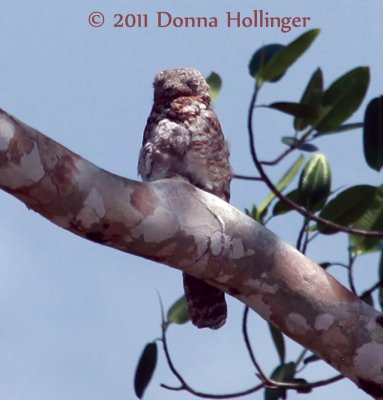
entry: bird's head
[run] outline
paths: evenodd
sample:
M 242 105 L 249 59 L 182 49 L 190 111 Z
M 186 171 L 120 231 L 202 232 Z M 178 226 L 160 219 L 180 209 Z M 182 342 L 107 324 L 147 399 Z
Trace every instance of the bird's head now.
M 200 71 L 193 68 L 183 67 L 184 68 L 168 69 L 163 71 L 156 75 L 154 81 L 154 101 L 172 100 L 179 97 L 192 96 L 199 96 L 209 103 L 210 99 L 210 88 Z

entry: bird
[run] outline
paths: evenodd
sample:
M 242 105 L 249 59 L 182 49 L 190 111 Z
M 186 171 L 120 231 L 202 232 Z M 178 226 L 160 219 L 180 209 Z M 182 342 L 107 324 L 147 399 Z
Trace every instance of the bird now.
M 193 185 L 222 199 L 229 202 L 230 198 L 230 184 L 233 175 L 229 159 L 230 155 L 228 145 L 224 137 L 219 120 L 211 105 L 210 87 L 200 71 L 194 68 L 182 67 L 183 68 L 165 69 L 156 75 L 153 82 L 154 92 L 153 105 L 144 130 L 142 145 L 139 156 L 138 167 L 138 173 L 144 181 L 153 181 L 166 178 L 174 178 L 181 177 L 187 180 Z M 224 292 L 193 276 L 183 273 L 184 290 L 189 316 L 193 324 L 199 328 L 206 328 L 217 329 L 226 323 L 227 309 Z

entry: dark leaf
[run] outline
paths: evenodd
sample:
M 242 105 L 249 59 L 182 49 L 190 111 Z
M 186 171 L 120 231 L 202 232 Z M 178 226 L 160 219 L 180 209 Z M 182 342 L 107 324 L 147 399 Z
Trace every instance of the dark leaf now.
M 264 83 L 264 81 L 273 82 L 281 77 L 287 70 L 310 46 L 320 32 L 317 28 L 306 32 L 301 35 L 295 40 L 275 54 L 268 62 L 263 64 L 256 75 L 257 80 Z
M 302 393 L 306 394 L 311 392 L 312 390 L 312 389 L 308 383 L 307 380 L 300 378 L 296 378 L 292 381 L 295 383 L 301 385 L 296 389 L 298 393 Z
M 280 382 L 293 382 L 295 373 L 295 365 L 294 361 L 289 363 L 280 365 L 273 372 L 270 379 Z M 286 395 L 286 389 L 277 388 L 279 389 L 273 389 L 267 388 L 265 391 L 265 400 L 272 400 L 285 399 Z
M 221 89 L 222 85 L 222 79 L 217 73 L 213 72 L 207 77 L 206 81 L 210 87 L 211 95 L 211 101 L 214 102 L 217 98 Z
M 313 106 L 309 105 L 291 102 L 276 102 L 269 105 L 268 107 L 288 114 L 297 117 L 301 117 L 307 119 L 311 119 L 311 120 L 315 118 L 317 114 L 316 110 Z
M 331 185 L 331 171 L 326 155 L 318 153 L 309 160 L 302 171 L 299 182 L 299 188 L 302 200 L 306 208 L 312 211 L 317 211 L 324 205 L 330 193 Z
M 375 186 L 365 185 L 358 185 L 349 188 L 341 192 L 324 207 L 320 213 L 320 217 L 343 226 L 348 226 L 360 218 L 361 216 L 368 208 L 372 203 L 376 193 L 377 189 Z M 318 230 L 323 234 L 330 234 L 335 233 L 338 231 L 318 222 Z
M 284 337 L 280 330 L 269 323 L 269 327 L 274 344 L 276 349 L 278 353 L 281 364 L 284 364 L 285 360 L 285 344 Z
M 350 71 L 335 81 L 324 93 L 320 111 L 320 115 L 314 126 L 318 132 L 325 133 L 334 131 L 356 111 L 360 105 L 366 93 L 369 83 L 369 67 L 359 67 Z
M 319 263 L 318 265 L 325 270 L 331 266 L 332 264 L 329 262 L 321 262 L 323 263 Z
M 325 135 L 333 134 L 337 133 L 341 133 L 346 132 L 352 130 L 363 128 L 364 124 L 362 123 L 348 123 L 350 124 L 345 124 L 341 125 L 337 128 L 335 130 L 329 131 L 325 133 L 316 132 L 313 136 L 315 138 Z
M 298 146 L 298 148 L 299 150 L 309 152 L 315 152 L 319 150 L 318 147 L 312 144 L 308 143 L 305 143 Z
M 282 143 L 286 144 L 287 146 L 296 148 L 302 151 L 310 152 L 314 152 L 318 150 L 318 148 L 316 146 L 309 143 L 298 144 L 299 140 L 294 137 L 286 137 L 286 136 L 281 138 Z
M 186 301 L 185 296 L 183 296 L 177 300 L 170 308 L 168 311 L 167 316 L 167 320 L 170 322 L 178 324 L 183 324 L 189 321 L 190 319 L 189 315 Z
M 323 77 L 322 72 L 319 67 L 312 75 L 308 84 L 304 92 L 300 103 L 303 105 L 308 105 L 312 107 L 315 111 L 314 119 L 303 116 L 297 116 L 294 121 L 294 130 L 300 131 L 306 128 L 310 123 L 314 121 L 318 114 L 323 95 Z
M 364 148 L 364 153 L 367 164 L 373 169 L 379 171 L 383 165 L 383 95 L 370 101 L 366 109 L 364 120 L 363 140 Z
M 156 366 L 157 360 L 157 346 L 155 342 L 147 344 L 143 351 L 138 364 L 135 375 L 134 384 L 135 393 L 138 398 L 141 399 L 153 375 Z
M 279 44 L 270 44 L 262 47 L 254 53 L 249 64 L 249 72 L 252 77 L 257 78 L 257 75 L 262 67 L 266 64 L 277 54 L 287 46 Z M 280 75 L 273 79 L 274 82 L 280 79 L 284 75 L 280 73 Z

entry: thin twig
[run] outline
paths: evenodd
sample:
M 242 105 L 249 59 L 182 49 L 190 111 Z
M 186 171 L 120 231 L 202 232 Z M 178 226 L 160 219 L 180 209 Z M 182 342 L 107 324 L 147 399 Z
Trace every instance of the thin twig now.
M 296 361 L 295 362 L 295 366 L 296 372 L 298 368 L 300 363 L 302 362 L 305 356 L 308 351 L 308 349 L 304 348 L 301 353 L 298 357 Z M 302 366 L 301 371 L 303 368 Z
M 329 262 L 330 266 L 329 264 L 329 268 L 331 266 L 338 266 L 343 268 L 348 269 L 348 265 L 344 264 L 345 263 L 335 262 Z
M 233 178 L 243 180 L 260 181 L 262 181 L 262 178 L 260 177 L 256 177 L 244 175 L 237 174 L 233 174 Z
M 310 225 L 309 227 L 310 221 L 306 219 L 305 221 L 306 225 L 304 231 L 304 237 L 303 244 L 300 250 L 300 251 L 302 254 L 306 254 L 307 248 L 310 241 L 310 229 L 309 231 Z
M 317 231 L 318 232 L 313 233 L 307 240 L 308 243 L 312 242 L 314 239 L 320 235 L 321 234 Z
M 345 378 L 344 376 L 339 374 L 339 375 L 334 376 L 334 377 L 307 384 L 307 386 L 311 388 L 315 388 L 327 385 L 333 383 L 334 383 Z
M 251 388 L 239 392 L 224 394 L 210 394 L 194 390 L 186 381 L 178 371 L 173 364 L 167 344 L 166 333 L 167 326 L 162 326 L 162 336 L 161 340 L 163 344 L 164 353 L 168 364 L 171 371 L 179 381 L 181 385 L 177 387 L 173 387 L 165 384 L 161 384 L 161 387 L 174 391 L 180 391 L 184 390 L 197 397 L 211 399 L 230 399 L 245 396 L 256 392 L 263 388 L 267 387 L 276 389 L 278 388 L 296 390 L 302 389 L 307 387 L 312 388 L 323 386 L 343 378 L 344 377 L 340 375 L 332 378 L 311 383 L 301 384 L 303 383 L 294 383 L 276 382 L 270 379 L 265 376 L 260 368 L 257 368 L 261 375 L 265 377 L 265 381 Z
M 302 252 L 302 254 L 305 254 L 305 250 L 307 246 L 307 228 L 309 221 L 305 218 L 303 221 L 303 223 L 298 236 L 297 241 L 296 247 L 298 251 Z M 305 244 L 302 245 L 303 239 L 305 236 Z
M 382 283 L 383 282 L 379 281 L 375 283 L 371 288 L 366 290 L 362 293 L 361 297 L 370 295 L 382 285 Z
M 347 272 L 349 287 L 350 285 L 350 290 L 355 294 L 357 294 L 356 288 L 354 283 L 353 272 L 353 266 L 356 258 L 353 255 L 351 250 L 351 246 L 349 246 L 349 260 Z
M 292 152 L 298 148 L 303 144 L 307 141 L 306 140 L 309 136 L 314 130 L 311 128 L 298 140 L 291 146 L 280 154 L 277 158 L 271 161 L 262 161 L 260 162 L 262 165 L 273 166 L 277 164 L 281 161 Z
M 253 352 L 250 342 L 247 330 L 247 321 L 249 308 L 245 307 L 243 318 L 242 328 L 245 344 L 253 364 L 257 370 L 260 377 L 263 381 L 264 388 L 265 387 L 276 389 L 286 389 L 297 390 L 308 387 L 313 388 L 326 385 L 330 383 L 334 382 L 343 378 L 343 376 L 339 375 L 332 378 L 327 379 L 311 383 L 291 382 L 281 382 L 275 381 L 266 376 L 256 359 Z
M 186 388 L 190 386 L 186 383 L 186 382 L 182 376 L 177 370 L 174 365 L 172 359 L 171 359 L 167 343 L 166 336 L 166 327 L 163 326 L 162 331 L 162 339 L 163 347 L 166 359 L 170 369 L 173 374 L 174 374 L 181 384 L 183 388 Z
M 249 354 L 250 358 L 260 377 L 263 382 L 269 382 L 269 379 L 263 371 L 260 365 L 257 361 L 254 354 L 249 338 L 247 329 L 247 325 L 249 308 L 250 307 L 246 306 L 243 314 L 242 325 L 242 331 L 246 347 Z
M 248 395 L 254 393 L 258 391 L 264 387 L 263 384 L 259 384 L 256 386 L 244 391 L 240 392 L 218 395 L 220 394 L 209 394 L 201 392 L 196 391 L 192 389 L 189 387 L 178 388 L 172 387 L 161 383 L 161 387 L 166 388 L 166 389 L 176 391 L 185 390 L 194 395 L 201 398 L 216 399 L 229 399 L 236 398 Z
M 162 332 L 162 339 L 163 347 L 166 359 L 168 364 L 171 371 L 180 382 L 181 386 L 175 387 L 169 386 L 165 384 L 161 384 L 161 387 L 165 388 L 169 390 L 178 391 L 184 390 L 198 397 L 212 399 L 228 399 L 240 397 L 251 394 L 263 388 L 264 387 L 263 383 L 257 385 L 253 387 L 246 390 L 234 393 L 224 394 L 210 394 L 194 390 L 185 380 L 175 367 L 171 358 L 168 347 L 167 343 L 166 334 L 166 327 L 163 327 Z

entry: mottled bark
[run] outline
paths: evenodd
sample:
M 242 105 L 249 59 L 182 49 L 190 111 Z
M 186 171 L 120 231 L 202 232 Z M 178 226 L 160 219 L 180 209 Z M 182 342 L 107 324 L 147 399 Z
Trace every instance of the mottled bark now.
M 92 241 L 169 265 L 206 281 L 240 300 L 296 341 L 311 350 L 375 398 L 383 398 L 383 316 L 354 295 L 318 266 L 272 233 L 232 206 L 214 196 L 197 189 L 181 179 L 170 179 L 147 183 L 136 182 L 110 173 L 94 165 L 6 113 L 0 110 L 0 187 L 57 225 Z

